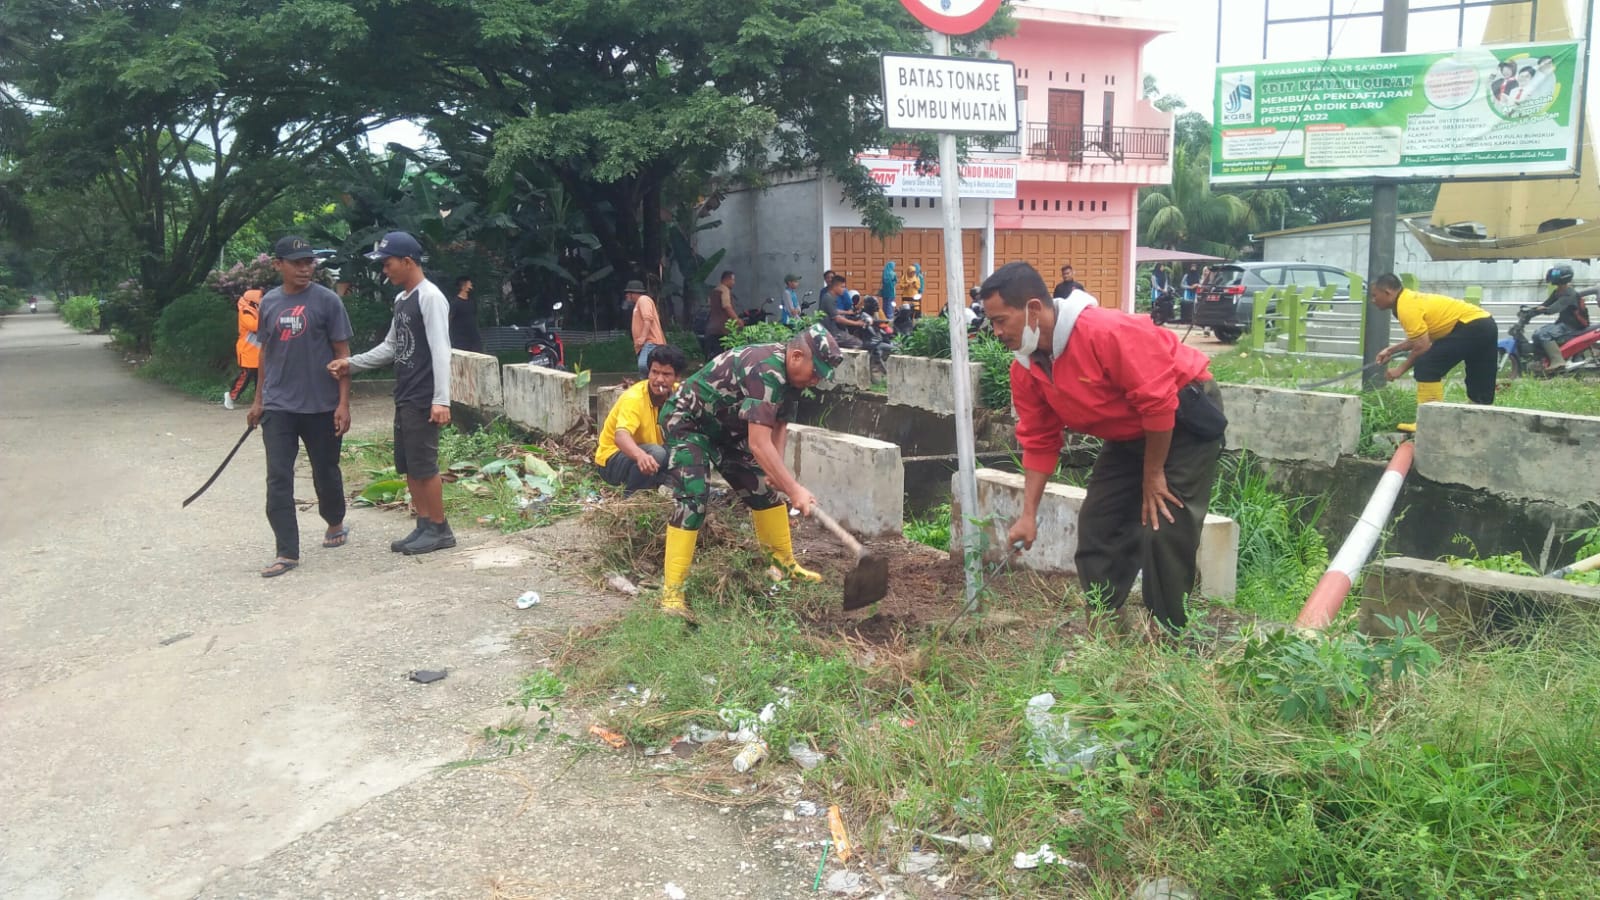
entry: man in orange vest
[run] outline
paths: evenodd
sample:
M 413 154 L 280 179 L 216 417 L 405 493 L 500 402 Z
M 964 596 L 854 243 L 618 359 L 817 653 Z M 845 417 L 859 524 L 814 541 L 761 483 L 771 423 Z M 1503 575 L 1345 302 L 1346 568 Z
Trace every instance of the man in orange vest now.
M 224 392 L 223 403 L 224 408 L 230 410 L 235 409 L 235 403 L 245 388 L 257 379 L 258 375 L 260 350 L 256 335 L 259 305 L 263 292 L 257 288 L 244 292 L 237 302 L 238 318 L 238 337 L 236 341 L 236 355 L 240 371 L 229 390 Z

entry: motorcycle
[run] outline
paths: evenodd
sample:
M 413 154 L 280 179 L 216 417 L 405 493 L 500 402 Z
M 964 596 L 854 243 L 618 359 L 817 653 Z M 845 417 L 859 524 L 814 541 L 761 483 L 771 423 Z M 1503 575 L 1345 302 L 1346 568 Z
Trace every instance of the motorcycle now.
M 898 304 L 893 316 L 892 325 L 892 331 L 894 335 L 899 336 L 911 333 L 915 328 L 916 322 L 920 315 L 921 294 L 917 294 L 912 298 L 912 302 L 903 302 Z
M 738 315 L 743 326 L 746 327 L 765 322 L 772 317 L 771 310 L 776 307 L 776 299 L 768 297 L 760 306 L 743 311 Z
M 1150 317 L 1153 323 L 1158 326 L 1163 326 L 1168 323 L 1179 321 L 1179 306 L 1176 292 L 1169 288 L 1152 300 L 1150 310 Z
M 1542 348 L 1526 333 L 1527 326 L 1535 316 L 1537 307 L 1525 305 L 1519 308 L 1516 321 L 1508 330 L 1508 336 L 1498 341 L 1501 367 L 1511 379 L 1526 374 L 1546 376 L 1600 372 L 1600 326 L 1593 326 L 1569 338 L 1561 344 L 1561 354 L 1567 365 L 1553 371 Z M 1596 291 L 1587 291 L 1583 296 L 1594 296 Z
M 37 299 L 30 296 L 29 301 L 30 313 L 37 313 L 38 310 L 37 305 Z
M 564 355 L 564 344 L 559 333 L 558 313 L 563 307 L 561 301 L 553 304 L 550 316 L 536 321 L 529 327 L 530 334 L 526 347 L 529 357 L 529 363 L 536 366 L 566 371 Z

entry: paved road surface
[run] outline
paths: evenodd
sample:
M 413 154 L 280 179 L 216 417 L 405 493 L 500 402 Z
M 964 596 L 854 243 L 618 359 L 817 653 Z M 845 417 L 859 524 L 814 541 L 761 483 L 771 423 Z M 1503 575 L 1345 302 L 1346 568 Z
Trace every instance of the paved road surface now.
M 618 755 L 542 749 L 480 767 L 440 769 L 479 751 L 476 735 L 502 718 L 519 677 L 549 654 L 525 625 L 565 628 L 615 611 L 573 575 L 559 573 L 550 547 L 582 538 L 572 525 L 507 539 L 468 531 L 458 551 L 409 560 L 389 553 L 386 542 L 409 526 L 398 514 L 354 509 L 351 546 L 323 551 L 316 514 L 301 512 L 303 566 L 278 580 L 256 575 L 273 551 L 262 509 L 264 468 L 259 441 L 251 439 L 212 491 L 185 511 L 179 501 L 201 483 L 243 430 L 244 416 L 132 376 L 102 338 L 74 334 L 44 310 L 0 322 L 0 760 L 0 897 L 659 897 L 670 880 L 695 897 L 787 897 L 809 887 L 809 875 L 746 835 L 747 818 L 667 795 Z M 355 431 L 385 429 L 391 407 L 379 396 L 356 404 Z M 551 596 L 542 607 L 519 613 L 509 599 L 535 585 Z M 429 687 L 407 682 L 408 670 L 446 667 L 450 677 Z M 303 462 L 296 496 L 314 497 Z

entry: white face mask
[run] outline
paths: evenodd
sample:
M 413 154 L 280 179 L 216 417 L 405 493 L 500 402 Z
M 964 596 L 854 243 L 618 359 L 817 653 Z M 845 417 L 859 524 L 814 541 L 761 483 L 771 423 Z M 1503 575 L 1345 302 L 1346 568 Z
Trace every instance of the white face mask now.
M 1022 333 L 1020 346 L 1014 353 L 1015 357 L 1026 366 L 1030 365 L 1030 357 L 1037 351 L 1041 338 L 1041 329 L 1037 324 L 1031 325 L 1027 324 L 1025 310 L 1025 324 Z

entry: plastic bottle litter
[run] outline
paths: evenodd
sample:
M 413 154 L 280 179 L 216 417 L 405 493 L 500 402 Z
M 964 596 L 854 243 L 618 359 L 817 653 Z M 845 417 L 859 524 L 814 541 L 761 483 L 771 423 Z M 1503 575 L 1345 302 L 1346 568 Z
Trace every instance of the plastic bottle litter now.
M 745 744 L 733 761 L 733 767 L 738 774 L 747 772 L 761 762 L 768 755 L 769 749 L 765 742 L 757 740 Z
M 726 739 L 727 731 L 715 730 L 696 724 L 689 724 L 686 734 L 687 738 L 695 743 L 704 744 L 719 741 Z
M 1049 692 L 1032 697 L 1027 703 L 1025 717 L 1030 733 L 1028 753 L 1033 760 L 1048 769 L 1059 774 L 1067 774 L 1079 768 L 1092 768 L 1095 757 L 1102 748 L 1096 744 L 1087 744 L 1086 735 L 1073 731 L 1066 713 L 1052 712 L 1056 699 Z
M 611 573 L 606 578 L 605 583 L 610 589 L 629 596 L 638 596 L 639 588 L 623 575 L 616 573 Z
M 786 747 L 789 757 L 797 763 L 803 770 L 813 770 L 826 760 L 826 754 L 813 749 L 803 743 L 795 742 Z
M 983 834 L 965 834 L 957 836 L 936 834 L 923 831 L 916 832 L 933 841 L 957 847 L 975 855 L 982 855 L 993 851 L 994 841 L 991 836 Z
M 531 590 L 522 594 L 516 598 L 515 604 L 518 609 L 528 609 L 541 603 L 542 598 L 539 592 Z

